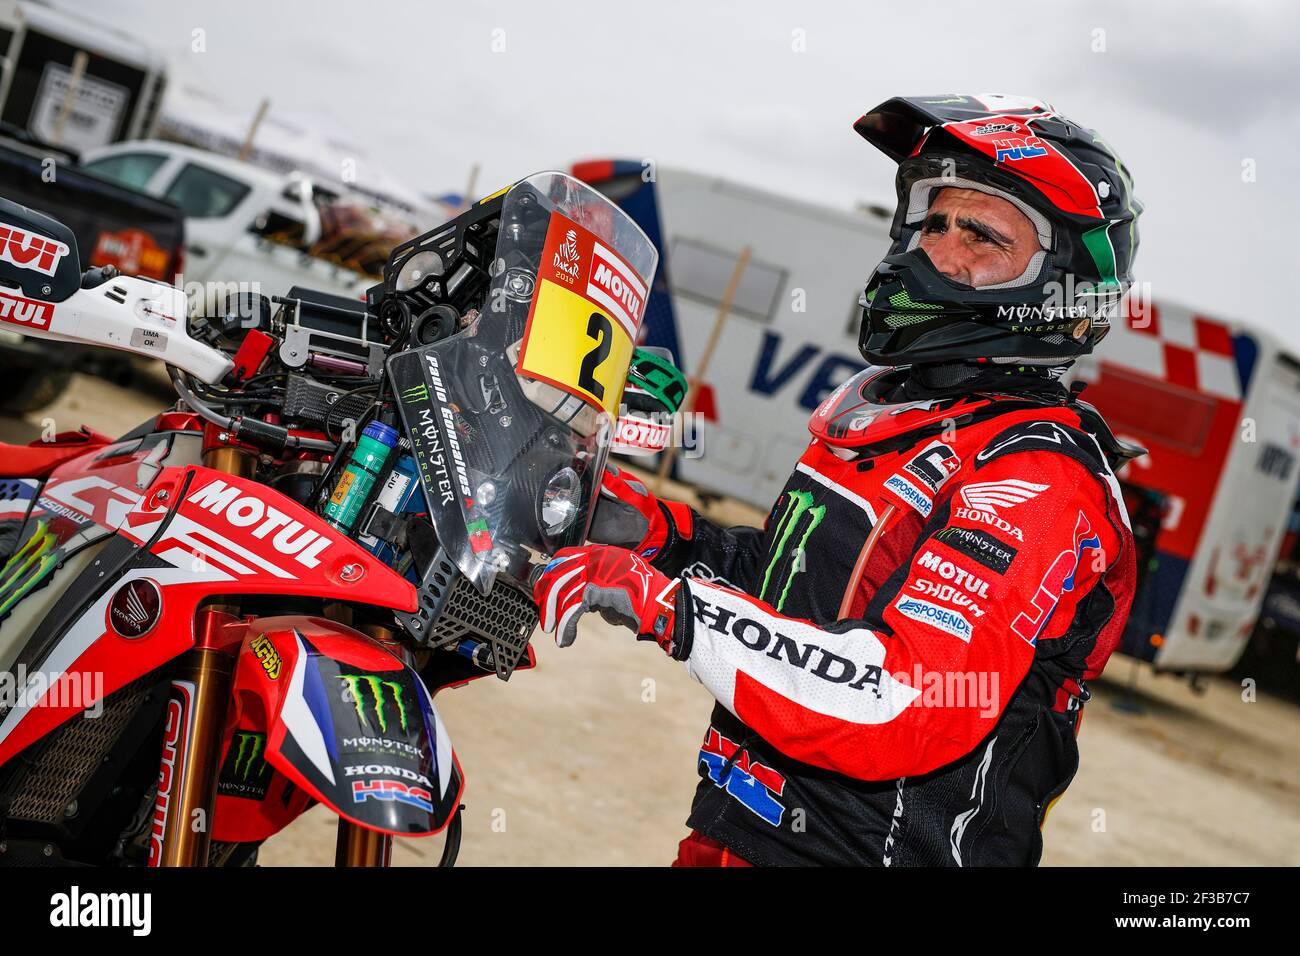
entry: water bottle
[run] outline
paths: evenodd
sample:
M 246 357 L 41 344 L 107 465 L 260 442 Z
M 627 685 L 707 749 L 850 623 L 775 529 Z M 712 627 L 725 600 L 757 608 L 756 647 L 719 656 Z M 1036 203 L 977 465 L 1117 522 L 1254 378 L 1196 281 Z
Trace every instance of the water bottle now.
M 386 460 L 397 443 L 398 435 L 394 428 L 379 421 L 372 421 L 363 431 L 324 509 L 324 516 L 327 522 L 341 531 L 350 533 L 369 494 L 383 470 Z

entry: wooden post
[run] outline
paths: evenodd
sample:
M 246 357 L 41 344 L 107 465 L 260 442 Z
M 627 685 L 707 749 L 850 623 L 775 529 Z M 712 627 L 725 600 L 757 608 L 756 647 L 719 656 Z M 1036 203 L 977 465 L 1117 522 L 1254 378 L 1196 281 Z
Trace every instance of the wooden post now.
M 480 164 L 474 163 L 471 168 L 462 203 L 463 208 L 467 209 L 475 203 L 475 192 L 477 181 L 480 171 Z
M 680 424 L 693 409 L 697 397 L 699 385 L 704 379 L 740 282 L 752 252 L 751 246 L 746 245 L 738 256 L 731 276 L 719 306 L 711 332 L 693 375 L 688 377 L 687 393 L 681 407 L 673 437 L 661 459 L 656 481 L 655 494 L 659 493 L 674 461 L 680 435 Z
M 242 144 L 237 158 L 242 161 L 248 161 L 252 151 L 255 136 L 269 109 L 269 98 L 263 98 Z
M 58 114 L 56 118 L 53 132 L 54 144 L 60 147 L 64 145 L 63 140 L 67 122 L 73 107 L 76 97 L 84 78 L 88 65 L 89 57 L 86 51 L 78 50 L 74 56 L 69 77 L 68 86 Z

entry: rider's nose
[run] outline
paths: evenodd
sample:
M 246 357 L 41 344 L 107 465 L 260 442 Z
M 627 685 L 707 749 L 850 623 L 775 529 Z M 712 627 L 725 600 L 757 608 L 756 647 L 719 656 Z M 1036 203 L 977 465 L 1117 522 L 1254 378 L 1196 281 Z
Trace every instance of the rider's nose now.
M 946 278 L 956 281 L 964 281 L 967 265 L 964 260 L 964 252 L 958 236 L 950 231 L 934 238 L 924 245 L 924 249 L 937 271 Z

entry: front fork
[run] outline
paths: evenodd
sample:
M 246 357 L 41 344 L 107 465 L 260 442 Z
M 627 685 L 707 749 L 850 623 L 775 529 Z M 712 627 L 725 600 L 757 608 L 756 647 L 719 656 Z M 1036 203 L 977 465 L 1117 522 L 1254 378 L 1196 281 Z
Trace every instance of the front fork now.
M 232 607 L 210 606 L 199 612 L 196 621 L 197 644 L 180 660 L 167 703 L 158 787 L 150 829 L 149 865 L 173 867 L 207 866 L 225 722 L 236 656 L 243 637 L 239 619 Z

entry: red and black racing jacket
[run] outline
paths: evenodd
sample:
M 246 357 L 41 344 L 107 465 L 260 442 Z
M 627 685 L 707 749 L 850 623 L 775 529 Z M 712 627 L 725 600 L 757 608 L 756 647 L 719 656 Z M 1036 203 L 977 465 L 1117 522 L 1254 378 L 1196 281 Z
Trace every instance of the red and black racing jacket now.
M 933 865 L 1036 864 L 1041 854 L 1040 826 L 1049 804 L 1066 789 L 1078 765 L 1077 734 L 1087 680 L 1100 673 L 1121 634 L 1133 595 L 1135 570 L 1133 539 L 1112 467 L 1123 453 L 1095 411 L 1060 390 L 1058 400 L 993 394 L 897 405 L 875 405 L 863 397 L 873 369 L 839 388 L 811 418 L 812 439 L 761 529 L 717 527 L 678 503 L 663 503 L 675 528 L 652 562 L 666 574 L 687 576 L 678 601 L 678 646 L 690 672 L 718 699 L 699 757 L 700 782 L 688 824 L 758 865 L 808 864 Z

